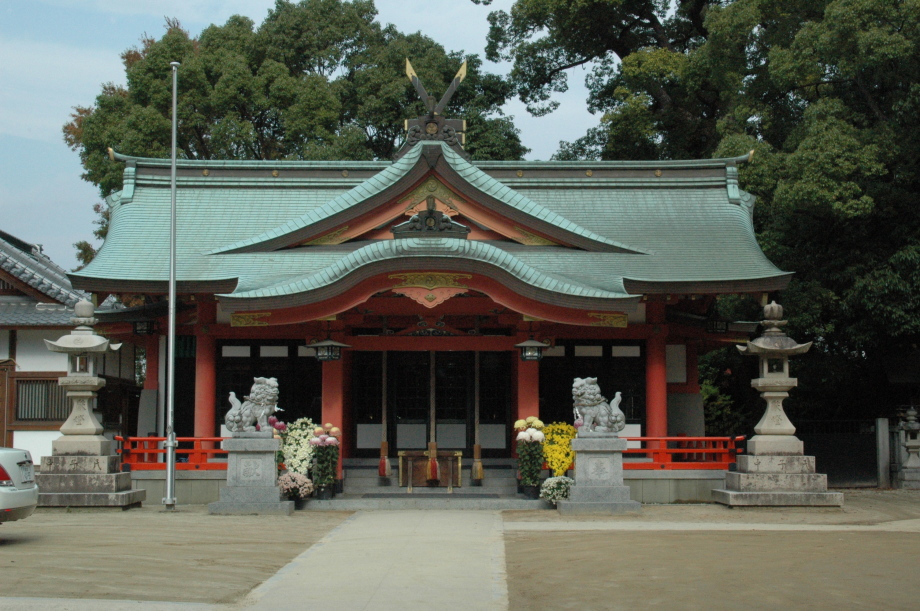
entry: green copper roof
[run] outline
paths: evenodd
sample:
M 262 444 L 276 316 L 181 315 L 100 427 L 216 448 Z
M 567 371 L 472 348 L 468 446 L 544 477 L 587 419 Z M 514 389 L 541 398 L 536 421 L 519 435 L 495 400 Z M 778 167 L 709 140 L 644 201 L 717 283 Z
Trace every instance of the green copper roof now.
M 510 279 L 549 293 L 603 301 L 629 299 L 643 292 L 723 292 L 771 290 L 783 287 L 790 277 L 768 261 L 756 242 L 752 224 L 753 197 L 737 188 L 736 159 L 665 162 L 468 162 L 449 147 L 422 142 L 396 162 L 331 162 L 181 161 L 178 168 L 178 279 L 191 290 L 203 283 L 222 283 L 225 299 L 232 302 L 297 296 L 347 280 L 351 274 L 404 260 L 452 262 L 458 272 L 469 266 L 502 271 Z M 504 240 L 479 241 L 438 238 L 348 242 L 335 246 L 308 246 L 280 249 L 279 243 L 297 244 L 286 237 L 320 222 L 326 223 L 375 197 L 392 201 L 386 192 L 426 160 L 423 146 L 441 146 L 441 154 L 452 172 L 499 214 L 509 210 L 521 218 L 547 223 L 581 239 L 585 247 L 527 246 Z M 113 291 L 162 289 L 168 276 L 169 162 L 119 156 L 126 164 L 124 190 L 108 199 L 112 218 L 107 240 L 89 267 L 71 274 L 75 287 Z
M 336 215 L 392 186 L 409 172 L 420 161 L 424 146 L 438 146 L 451 167 L 471 185 L 480 191 L 520 211 L 563 230 L 607 246 L 634 252 L 642 251 L 597 234 L 557 214 L 526 197 L 510 189 L 472 165 L 444 142 L 420 142 L 396 162 L 374 176 L 332 199 L 322 206 L 258 235 L 238 241 L 214 250 L 213 253 L 232 252 L 254 246 L 294 232 Z
M 237 291 L 224 297 L 240 299 L 274 297 L 307 292 L 332 284 L 365 267 L 390 259 L 419 258 L 441 258 L 453 260 L 476 261 L 491 265 L 534 287 L 547 291 L 574 296 L 604 299 L 628 299 L 632 297 L 619 284 L 619 290 L 611 291 L 594 288 L 581 283 L 567 282 L 543 272 L 525 263 L 513 255 L 487 242 L 440 238 L 410 238 L 406 239 L 375 241 L 337 258 L 332 263 L 307 275 L 286 279 L 249 290 L 238 287 Z

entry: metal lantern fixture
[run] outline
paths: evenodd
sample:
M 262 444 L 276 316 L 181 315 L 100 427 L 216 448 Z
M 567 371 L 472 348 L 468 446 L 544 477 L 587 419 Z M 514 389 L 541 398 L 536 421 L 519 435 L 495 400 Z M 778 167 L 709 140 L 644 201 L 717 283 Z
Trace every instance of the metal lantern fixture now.
M 534 340 L 532 336 L 530 339 L 515 345 L 515 347 L 520 349 L 522 361 L 538 361 L 542 359 L 543 354 L 543 350 L 551 346 L 536 340 Z
M 310 344 L 309 347 L 315 349 L 316 353 L 316 359 L 320 361 L 328 361 L 339 360 L 341 357 L 341 348 L 349 348 L 352 346 L 334 341 L 330 339 L 326 339 L 326 340 Z
M 133 322 L 133 331 L 135 335 L 151 335 L 155 333 L 157 328 L 156 325 L 156 321 L 150 320 L 141 320 Z

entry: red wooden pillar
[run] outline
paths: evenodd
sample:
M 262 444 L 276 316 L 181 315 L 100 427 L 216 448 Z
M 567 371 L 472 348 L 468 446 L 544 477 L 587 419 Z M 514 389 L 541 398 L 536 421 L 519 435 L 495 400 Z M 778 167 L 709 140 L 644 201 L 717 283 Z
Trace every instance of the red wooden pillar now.
M 194 432 L 194 437 L 211 437 L 216 435 L 216 342 L 209 327 L 215 323 L 216 315 L 216 302 L 209 296 L 202 296 L 197 300 L 198 316 L 198 325 L 196 331 L 195 399 Z
M 159 382 L 159 350 L 160 336 L 155 334 L 147 336 L 145 344 L 145 356 L 146 366 L 145 373 L 144 390 L 157 390 Z
M 345 364 L 343 360 L 331 360 L 322 362 L 322 424 L 329 423 L 339 427 L 343 432 L 347 430 L 344 423 L 345 385 Z M 342 479 L 342 464 L 340 460 L 337 469 L 336 479 Z M 340 448 L 340 458 L 344 453 L 346 448 L 344 443 Z
M 513 420 L 523 419 L 529 416 L 535 416 L 539 418 L 539 361 L 521 361 L 519 355 L 515 354 L 516 370 L 516 399 L 515 412 Z
M 650 334 L 646 341 L 646 427 L 645 436 L 654 437 L 662 437 L 667 436 L 667 387 L 666 364 L 666 343 L 668 331 L 665 321 L 665 302 L 659 301 L 648 301 L 646 305 L 646 322 L 650 327 Z

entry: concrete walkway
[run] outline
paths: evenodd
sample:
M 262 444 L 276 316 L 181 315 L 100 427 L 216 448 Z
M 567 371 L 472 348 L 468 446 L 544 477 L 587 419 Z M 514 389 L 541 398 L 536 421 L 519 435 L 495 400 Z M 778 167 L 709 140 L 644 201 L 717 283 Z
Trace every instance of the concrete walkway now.
M 343 610 L 373 610 L 456 609 L 479 610 L 506 609 L 508 605 L 502 518 L 498 511 L 381 511 L 357 513 L 257 588 L 239 604 L 239 608 L 263 610 L 303 609 L 315 605 Z

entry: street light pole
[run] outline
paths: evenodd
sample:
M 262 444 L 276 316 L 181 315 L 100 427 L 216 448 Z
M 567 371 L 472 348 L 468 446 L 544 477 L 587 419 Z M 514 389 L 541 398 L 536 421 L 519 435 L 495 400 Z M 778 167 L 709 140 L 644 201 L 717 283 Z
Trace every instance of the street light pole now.
M 177 87 L 177 72 L 180 62 L 171 62 L 172 74 L 172 130 L 171 153 L 170 210 L 170 235 L 168 307 L 167 410 L 167 439 L 165 444 L 167 461 L 165 495 L 162 501 L 167 511 L 175 511 L 176 448 L 177 444 L 174 426 L 175 397 L 176 325 L 176 252 L 177 230 L 176 195 Z

